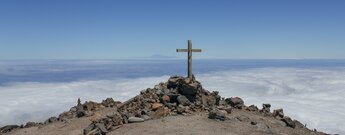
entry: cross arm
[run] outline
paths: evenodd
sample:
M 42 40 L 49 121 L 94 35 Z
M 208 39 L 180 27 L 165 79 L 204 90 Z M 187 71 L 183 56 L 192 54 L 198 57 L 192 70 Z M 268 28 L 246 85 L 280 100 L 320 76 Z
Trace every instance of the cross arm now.
M 176 49 L 176 52 L 188 52 L 188 49 Z
M 176 52 L 188 52 L 188 49 L 176 49 Z M 192 52 L 202 52 L 202 50 L 200 49 L 192 49 Z
M 192 49 L 192 52 L 202 52 L 202 50 L 200 49 Z

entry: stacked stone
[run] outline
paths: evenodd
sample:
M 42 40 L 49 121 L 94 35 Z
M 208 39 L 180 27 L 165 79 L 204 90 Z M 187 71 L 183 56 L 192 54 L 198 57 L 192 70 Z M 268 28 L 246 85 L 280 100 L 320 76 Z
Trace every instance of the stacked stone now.
M 214 110 L 227 110 L 231 112 L 230 106 L 219 107 L 222 98 L 218 94 L 218 92 L 210 92 L 202 88 L 201 84 L 194 79 L 190 80 L 190 79 L 178 76 L 174 76 L 169 79 L 167 83 L 161 83 L 157 85 L 153 88 L 149 88 L 140 92 L 140 94 L 129 100 L 119 105 L 117 111 L 112 116 L 108 116 L 99 120 L 95 121 L 87 127 L 84 131 L 84 135 L 99 134 L 105 134 L 115 128 L 124 124 L 130 123 L 141 122 L 151 119 L 155 119 L 167 116 L 176 115 L 187 115 L 191 114 L 195 112 L 206 112 Z M 225 119 L 225 116 L 220 119 Z

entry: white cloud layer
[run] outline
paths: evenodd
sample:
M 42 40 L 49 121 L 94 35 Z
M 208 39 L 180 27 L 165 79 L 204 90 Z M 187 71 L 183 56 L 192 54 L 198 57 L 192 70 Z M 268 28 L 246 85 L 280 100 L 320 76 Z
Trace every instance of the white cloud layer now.
M 225 71 L 197 75 L 197 79 L 200 80 L 205 88 L 211 90 L 218 90 L 223 97 L 241 96 L 244 100 L 246 105 L 254 104 L 261 108 L 261 103 L 271 103 L 273 108 L 283 108 L 286 115 L 305 123 L 310 128 L 314 128 L 331 133 L 336 133 L 345 134 L 345 97 L 345 69 L 317 69 L 295 68 L 262 68 L 258 69 L 253 69 Z M 168 79 L 168 76 L 151 77 L 132 79 L 104 80 L 92 81 L 82 81 L 66 83 L 14 83 L 0 86 L 0 125 L 14 124 L 18 124 L 30 121 L 41 121 L 46 119 L 51 116 L 55 116 L 75 105 L 79 96 L 83 101 L 88 100 L 100 101 L 108 97 L 112 97 L 116 100 L 124 101 L 139 93 L 139 91 L 145 89 Z

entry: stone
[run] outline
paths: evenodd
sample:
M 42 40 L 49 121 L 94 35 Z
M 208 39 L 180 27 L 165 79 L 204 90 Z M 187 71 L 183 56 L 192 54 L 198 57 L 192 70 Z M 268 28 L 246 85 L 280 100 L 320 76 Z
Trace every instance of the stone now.
M 227 111 L 223 110 L 217 110 L 221 113 L 224 114 L 228 114 Z
M 89 119 L 92 123 L 96 123 L 100 121 L 102 118 L 100 114 L 98 113 L 94 113 L 94 115 Z
M 253 125 L 257 125 L 257 122 L 253 121 L 249 124 Z
M 300 122 L 297 120 L 293 120 L 293 121 L 295 124 L 295 128 L 306 128 L 305 125 L 304 125 Z
M 150 120 L 152 118 L 150 116 L 146 115 L 142 115 L 141 118 L 145 120 L 146 122 L 146 120 Z
M 200 87 L 199 83 L 193 82 L 195 83 L 189 83 L 183 82 L 183 83 L 179 85 L 179 89 L 178 89 L 180 94 L 187 96 L 192 96 L 196 95 L 197 92 Z
M 86 116 L 87 112 L 86 114 L 86 111 L 82 110 L 78 110 L 76 113 L 76 117 L 79 118 Z
M 94 125 L 98 128 L 99 128 L 102 133 L 108 133 L 107 129 L 106 129 L 104 124 L 102 123 L 98 123 Z
M 72 112 L 76 112 L 77 111 L 77 107 L 73 107 L 69 110 Z
M 225 114 L 222 112 L 218 110 L 213 110 L 209 112 L 209 114 L 208 118 L 211 119 L 217 119 L 223 121 L 225 120 Z
M 296 126 L 294 121 L 289 117 L 285 116 L 285 117 L 281 119 L 284 123 L 285 122 L 288 127 L 295 128 Z
M 180 95 L 176 94 L 170 93 L 168 95 L 170 99 L 170 103 L 178 102 L 177 101 L 177 97 Z
M 172 109 L 178 105 L 175 103 L 167 103 L 166 106 L 170 109 Z
M 170 77 L 167 84 L 167 88 L 170 89 L 175 89 L 178 85 L 178 83 L 179 81 L 184 79 L 184 77 L 178 76 L 174 76 Z
M 231 114 L 232 110 L 232 108 L 230 107 L 226 107 L 225 110 L 228 114 Z
M 277 109 L 273 111 L 273 116 L 276 117 L 283 118 L 284 116 L 284 114 L 283 109 Z
M 263 108 L 262 108 L 261 112 L 266 113 L 270 113 L 270 109 L 271 105 L 269 104 L 263 104 Z
M 68 119 L 72 119 L 74 116 L 72 112 L 63 112 L 65 113 L 61 113 L 58 118 L 60 119 L 58 120 Z
M 233 98 L 228 98 L 224 100 L 228 103 L 226 104 L 228 104 L 232 107 L 239 109 L 242 109 L 243 105 L 244 107 L 244 102 L 241 98 L 237 97 L 231 97 Z
M 97 103 L 92 101 L 88 101 L 90 102 L 85 102 L 87 103 L 83 104 L 84 109 L 86 109 L 88 111 L 96 111 L 104 107 L 101 103 Z
M 54 117 L 50 117 L 47 121 L 48 123 L 52 123 L 58 121 L 58 118 Z
M 79 97 L 77 101 L 77 106 L 81 106 L 81 101 Z
M 186 109 L 184 106 L 180 105 L 176 107 L 177 113 L 180 114 L 184 113 Z
M 251 105 L 247 108 L 245 109 L 249 111 L 255 112 L 259 110 L 257 106 L 253 105 Z
M 167 95 L 163 95 L 162 98 L 163 103 L 169 103 L 170 101 L 170 97 Z
M 212 108 L 218 104 L 219 106 L 219 102 L 217 98 L 218 98 L 216 94 L 212 93 L 209 95 L 203 95 L 201 96 L 201 100 L 204 106 L 211 108 Z
M 161 103 L 153 103 L 151 109 L 152 107 L 153 112 L 154 111 L 163 106 Z
M 177 99 L 178 103 L 184 106 L 187 106 L 191 104 L 191 103 L 187 98 L 186 96 L 181 95 L 177 97 Z
M 117 105 L 115 101 L 114 102 L 113 98 L 108 98 L 105 100 L 103 100 L 101 104 L 106 107 L 116 107 Z
M 13 131 L 15 129 L 19 128 L 19 126 L 17 125 L 8 125 L 0 128 L 0 133 L 7 133 Z
M 134 123 L 143 122 L 146 121 L 142 118 L 136 117 L 129 117 L 128 120 L 129 123 Z
M 37 126 L 38 124 L 39 123 L 31 122 L 27 122 L 24 127 L 24 128 L 28 128 Z
M 91 124 L 83 130 L 83 134 L 85 135 L 89 135 L 91 131 L 93 131 L 95 128 L 95 124 Z
M 169 109 L 166 107 L 162 107 L 158 109 L 153 113 L 153 118 L 160 118 L 165 116 L 169 113 Z

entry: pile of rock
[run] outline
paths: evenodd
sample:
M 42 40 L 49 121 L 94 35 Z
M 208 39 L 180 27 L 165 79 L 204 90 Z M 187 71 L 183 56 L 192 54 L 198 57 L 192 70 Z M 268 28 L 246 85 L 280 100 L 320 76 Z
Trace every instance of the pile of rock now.
M 13 126 L 6 126 L 0 129 L 0 131 L 6 133 L 18 128 L 23 128 L 36 126 L 51 123 L 58 121 L 67 122 L 74 118 L 87 117 L 93 116 L 89 119 L 93 122 L 89 126 L 84 129 L 84 135 L 94 135 L 96 134 L 101 135 L 106 134 L 110 131 L 121 127 L 123 124 L 141 122 L 152 119 L 155 119 L 167 116 L 178 115 L 189 115 L 195 113 L 208 113 L 209 118 L 217 120 L 224 121 L 228 119 L 227 115 L 232 113 L 233 109 L 244 110 L 254 113 L 261 114 L 266 117 L 272 117 L 286 126 L 293 128 L 306 128 L 303 124 L 284 115 L 283 109 L 274 110 L 272 114 L 270 110 L 271 104 L 263 104 L 262 109 L 258 109 L 258 107 L 254 105 L 248 106 L 244 106 L 244 102 L 240 97 L 222 98 L 217 91 L 211 92 L 203 88 L 200 82 L 196 81 L 194 77 L 191 79 L 179 76 L 172 76 L 167 82 L 158 84 L 153 88 L 149 88 L 140 92 L 140 94 L 129 100 L 123 103 L 114 101 L 112 98 L 108 98 L 100 103 L 90 101 L 83 104 L 82 105 L 80 99 L 78 99 L 78 104 L 70 109 L 70 110 L 59 115 L 59 117 L 51 117 L 43 123 L 38 123 L 30 122 L 23 126 L 11 125 Z M 115 110 L 113 114 L 102 117 L 98 115 L 96 111 L 106 107 L 111 107 Z M 240 121 L 249 121 L 244 118 L 239 118 Z M 254 122 L 249 124 L 261 126 L 255 122 Z
M 95 112 L 103 108 L 108 107 L 116 107 L 118 103 L 119 104 L 122 102 L 116 101 L 115 101 L 111 98 L 107 98 L 105 101 L 104 99 L 102 103 L 97 103 L 92 101 L 86 102 L 83 104 L 82 105 L 80 99 L 78 99 L 77 105 L 69 109 L 71 110 L 62 113 L 57 117 L 51 117 L 44 122 L 28 122 L 24 125 L 8 125 L 1 128 L 0 129 L 0 133 L 5 133 L 10 132 L 17 129 L 23 128 L 27 128 L 40 126 L 60 121 L 61 122 L 69 122 L 71 119 L 85 117 L 93 116 Z
M 190 79 L 179 76 L 173 76 L 165 83 L 161 83 L 157 85 L 153 88 L 149 88 L 140 92 L 140 94 L 122 104 L 120 104 L 116 112 L 112 115 L 95 121 L 91 124 L 84 130 L 84 134 L 105 134 L 109 131 L 123 124 L 138 122 L 142 122 L 146 120 L 159 118 L 167 116 L 176 115 L 188 115 L 194 112 L 207 112 L 213 110 L 226 110 L 231 113 L 231 109 L 229 105 L 225 103 L 223 98 L 224 105 L 220 106 L 221 102 L 221 98 L 218 94 L 218 92 L 210 92 L 202 88 L 202 84 L 194 79 Z M 239 105 L 235 100 L 237 106 L 241 106 L 239 102 Z M 226 117 L 219 117 L 220 119 L 224 119 Z M 215 118 L 219 118 L 216 115 Z M 243 100 L 242 103 L 243 106 Z
M 302 124 L 302 123 L 297 120 L 293 120 L 289 117 L 284 115 L 283 109 L 277 109 L 275 110 L 271 113 L 270 109 L 271 105 L 269 104 L 263 104 L 261 110 L 259 110 L 257 106 L 253 105 L 246 107 L 244 105 L 245 110 L 253 112 L 261 113 L 263 116 L 270 117 L 274 117 L 274 118 L 279 120 L 285 123 L 286 126 L 293 128 L 306 128 L 306 126 Z
M 167 82 L 158 84 L 153 88 L 149 88 L 140 92 L 140 94 L 129 100 L 119 105 L 117 111 L 112 115 L 93 121 L 84 131 L 84 135 L 101 134 L 105 134 L 114 129 L 115 129 L 124 124 L 130 123 L 141 122 L 151 119 L 155 119 L 167 116 L 176 115 L 188 115 L 197 112 L 204 112 L 209 114 L 209 118 L 223 121 L 228 119 L 227 114 L 231 113 L 233 109 L 247 110 L 248 111 L 261 114 L 267 117 L 273 117 L 286 124 L 284 125 L 294 128 L 306 128 L 298 120 L 291 120 L 291 118 L 284 116 L 283 109 L 274 110 L 272 114 L 270 111 L 271 104 L 263 104 L 263 108 L 259 110 L 257 106 L 253 105 L 248 107 L 244 105 L 244 101 L 240 97 L 224 98 L 220 97 L 217 91 L 211 92 L 205 90 L 199 82 L 194 79 L 196 78 L 191 79 L 178 76 L 173 76 Z

